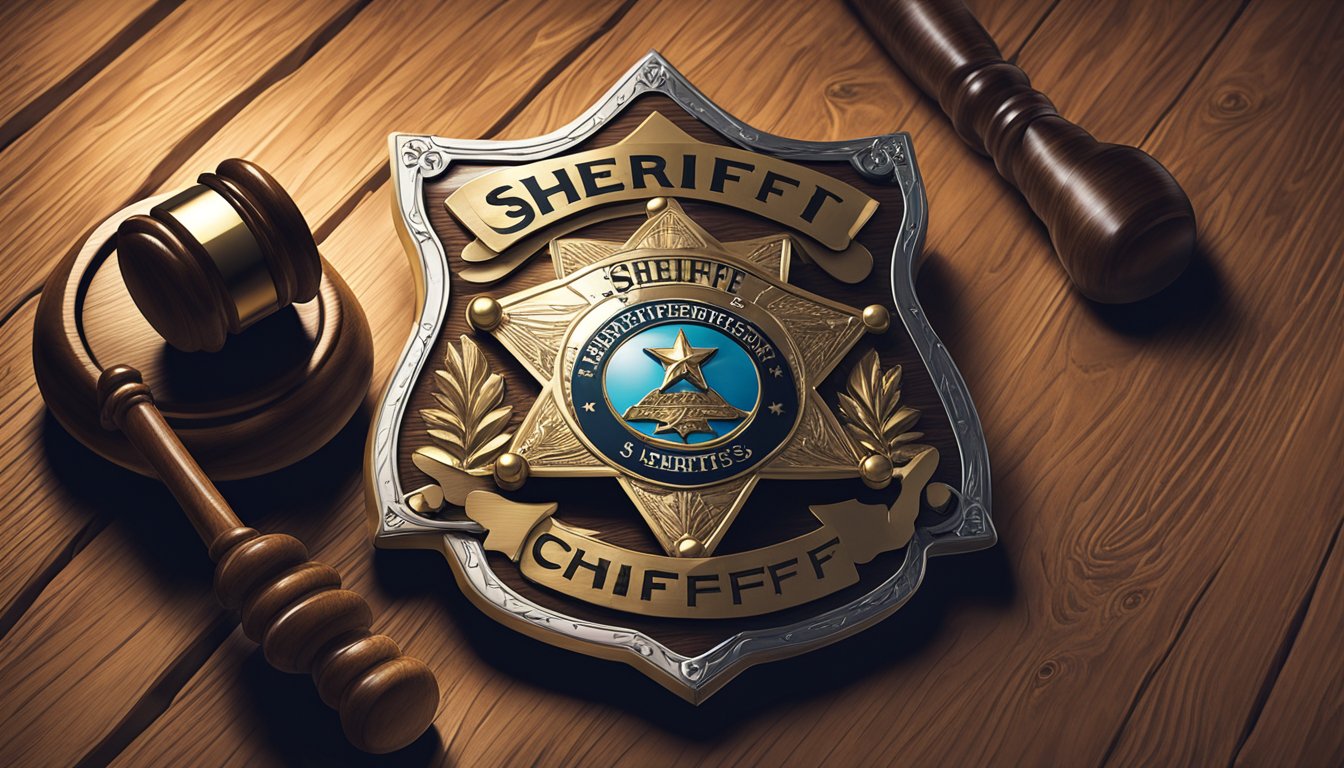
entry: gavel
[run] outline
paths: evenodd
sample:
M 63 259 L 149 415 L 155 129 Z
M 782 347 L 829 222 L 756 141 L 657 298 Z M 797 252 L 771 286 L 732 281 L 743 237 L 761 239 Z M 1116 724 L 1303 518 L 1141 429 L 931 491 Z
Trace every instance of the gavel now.
M 1004 60 L 993 39 L 961 0 L 850 0 L 862 19 L 901 69 L 948 114 L 957 133 L 974 149 L 992 158 L 1000 175 L 1017 188 L 1046 227 L 1061 263 L 1077 288 L 1087 297 L 1102 303 L 1127 303 L 1153 295 L 1174 281 L 1188 265 L 1195 243 L 1195 216 L 1188 197 L 1168 171 L 1151 156 L 1133 147 L 1098 142 L 1085 130 L 1061 117 L 1048 97 L 1033 88 L 1022 69 Z
M 224 607 L 239 611 L 244 634 L 261 645 L 268 663 L 282 671 L 311 673 L 322 701 L 338 710 L 346 738 L 359 749 L 380 754 L 408 745 L 428 728 L 438 707 L 439 693 L 434 674 L 423 662 L 403 655 L 393 639 L 371 633 L 372 613 L 362 596 L 341 588 L 341 576 L 330 566 L 311 560 L 302 542 L 286 534 L 264 534 L 242 524 L 160 410 L 139 369 L 99 357 L 137 352 L 160 379 L 171 380 L 168 369 L 202 364 L 201 358 L 167 353 L 142 321 L 181 351 L 218 350 L 251 327 L 274 337 L 251 340 L 300 357 L 284 370 L 301 372 L 280 384 L 243 378 L 236 387 L 174 404 L 183 427 L 198 444 L 215 446 L 290 441 L 285 450 L 264 454 L 253 463 L 225 463 L 230 477 L 261 475 L 316 449 L 353 413 L 368 391 L 372 354 L 367 324 L 353 297 L 333 271 L 326 275 L 312 233 L 290 197 L 269 174 L 247 160 L 226 160 L 187 190 L 132 208 L 146 212 L 112 217 L 100 231 L 115 225 L 117 270 L 103 268 L 109 258 L 97 232 L 81 254 L 60 264 L 44 289 L 37 322 L 34 352 L 39 385 L 52 410 L 72 434 L 110 459 L 158 476 L 171 491 L 216 562 L 215 593 Z M 312 299 L 323 303 L 309 327 L 293 317 L 287 334 L 261 326 L 267 318 Z M 255 365 L 255 346 L 234 352 L 225 369 Z M 127 438 L 116 444 L 98 435 L 98 424 Z M 312 335 L 286 348 L 296 326 Z M 127 334 L 139 337 L 139 346 L 124 343 Z M 89 325 L 112 328 L 102 335 Z M 83 294 L 103 291 L 96 301 Z

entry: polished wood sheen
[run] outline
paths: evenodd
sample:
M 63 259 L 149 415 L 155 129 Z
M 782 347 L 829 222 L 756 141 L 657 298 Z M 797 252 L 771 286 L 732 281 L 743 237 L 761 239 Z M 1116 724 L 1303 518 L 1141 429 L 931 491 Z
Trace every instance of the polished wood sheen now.
M 992 157 L 1001 175 L 1019 190 L 1047 228 L 1061 262 L 1078 289 L 1095 301 L 1120 304 L 1146 298 L 1171 284 L 1187 266 L 1195 245 L 1195 217 L 1190 201 L 1172 175 L 1150 155 L 1134 147 L 1099 142 L 1084 129 L 1062 118 L 1048 97 L 1033 88 L 1024 70 L 1004 60 L 997 45 L 962 0 L 849 0 L 900 68 L 930 97 L 936 99 L 966 143 Z
M 174 218 L 171 198 L 143 213 L 130 216 L 118 225 L 117 242 L 120 270 L 128 292 L 151 325 L 172 346 L 184 352 L 221 350 L 229 334 L 236 334 L 293 303 L 311 301 L 318 292 L 322 265 L 310 229 L 287 192 L 261 167 L 244 159 L 232 158 L 220 163 L 215 173 L 202 173 L 198 179 L 202 194 L 217 195 L 246 227 L 245 247 L 230 255 L 264 275 L 265 287 L 273 291 L 265 308 L 249 316 L 240 309 L 198 234 Z
M 374 550 L 366 524 L 364 448 L 371 407 L 311 458 L 262 477 L 219 484 L 248 527 L 294 535 L 371 604 L 379 630 L 436 672 L 446 698 L 431 729 L 390 761 L 411 766 L 1046 765 L 1330 766 L 1344 764 L 1344 658 L 1338 650 L 1344 611 L 1344 355 L 1344 259 L 1337 258 L 1344 238 L 1344 120 L 1344 4 L 1325 2 L 967 0 L 1000 47 L 1066 115 L 1102 139 L 1136 146 L 1160 159 L 1188 191 L 1201 225 L 1195 259 L 1170 290 L 1131 306 L 1098 306 L 1072 288 L 1031 208 L 955 132 L 841 0 L 458 1 L 447 12 L 413 0 L 156 2 L 157 22 L 136 3 L 1 3 L 0 101 L 26 118 L 0 132 L 0 297 L 0 489 L 0 765 L 260 766 L 365 765 L 308 679 L 275 671 L 212 593 L 213 569 L 173 499 L 157 483 L 110 465 L 66 435 L 35 387 L 32 344 L 41 280 L 105 218 L 135 199 L 183 188 L 227 156 L 246 155 L 282 180 L 314 230 L 323 255 L 358 298 L 371 330 L 374 389 L 382 388 L 411 334 L 415 286 L 391 219 L 387 134 L 398 130 L 477 138 L 525 138 L 555 130 L 586 108 L 652 46 L 730 113 L 774 134 L 825 141 L 908 130 L 929 195 L 929 228 L 917 295 L 967 381 L 989 442 L 998 546 L 983 553 L 931 560 L 921 591 L 890 620 L 826 650 L 749 670 L 700 707 L 692 707 L 624 665 L 563 652 L 496 624 L 464 597 L 439 553 Z M 176 393 L 137 362 L 163 411 Z M 303 329 L 317 316 L 292 306 Z
M 308 560 L 308 550 L 295 538 L 280 534 L 262 535 L 244 526 L 174 434 L 154 404 L 151 393 L 136 369 L 118 365 L 107 368 L 97 383 L 103 426 L 123 432 L 172 492 L 216 562 L 216 595 L 227 608 L 241 610 L 241 622 L 248 637 L 261 644 L 271 665 L 285 672 L 311 673 L 325 703 L 339 710 L 345 735 L 359 749 L 380 754 L 411 744 L 428 726 L 438 707 L 438 687 L 432 671 L 422 662 L 403 656 L 391 639 L 369 633 L 372 615 L 368 605 L 356 593 L 341 589 L 341 576 L 328 566 Z

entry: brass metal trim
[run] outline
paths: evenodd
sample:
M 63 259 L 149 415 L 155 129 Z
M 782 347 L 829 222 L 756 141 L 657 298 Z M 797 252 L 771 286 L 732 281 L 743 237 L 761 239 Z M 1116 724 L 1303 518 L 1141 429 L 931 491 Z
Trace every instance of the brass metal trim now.
M 272 276 L 266 264 L 260 245 L 232 204 L 215 190 L 203 185 L 195 185 L 164 201 L 163 210 L 194 236 L 216 267 L 236 309 L 240 331 L 248 327 L 269 313 L 277 305 L 279 299 Z

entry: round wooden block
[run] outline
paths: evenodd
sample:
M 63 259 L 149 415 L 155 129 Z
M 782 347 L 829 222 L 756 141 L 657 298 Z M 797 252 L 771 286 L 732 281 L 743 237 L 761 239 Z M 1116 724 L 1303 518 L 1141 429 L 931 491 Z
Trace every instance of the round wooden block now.
M 99 226 L 80 249 L 61 261 L 44 286 L 35 324 L 34 363 L 38 385 L 53 415 L 79 441 L 113 462 L 149 476 L 153 472 L 120 433 L 105 430 L 100 423 L 95 384 L 103 368 L 121 363 L 139 368 L 170 425 L 209 476 L 219 481 L 269 473 L 307 456 L 328 441 L 344 426 L 366 396 L 372 369 L 372 342 L 366 319 L 349 288 L 327 264 L 315 299 L 280 311 L 230 339 L 219 352 L 183 353 L 165 343 L 135 306 L 123 282 L 115 250 L 116 226 L 128 216 L 145 213 L 169 194 L 127 206 Z

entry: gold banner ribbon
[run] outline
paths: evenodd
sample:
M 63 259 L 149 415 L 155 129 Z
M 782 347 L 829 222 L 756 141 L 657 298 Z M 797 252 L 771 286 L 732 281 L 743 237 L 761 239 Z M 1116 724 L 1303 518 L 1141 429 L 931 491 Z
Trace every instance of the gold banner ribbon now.
M 659 197 L 691 198 L 721 203 L 771 219 L 803 233 L 834 251 L 843 251 L 876 210 L 878 202 L 855 187 L 811 169 L 764 154 L 698 141 L 656 111 L 625 139 L 613 145 L 490 172 L 466 182 L 444 201 L 449 211 L 491 251 L 499 254 L 514 243 L 575 214 L 610 203 Z
M 937 467 L 938 451 L 930 447 L 894 472 L 901 483 L 901 494 L 890 507 L 850 501 L 809 507 L 822 527 L 796 538 L 754 550 L 711 558 L 677 558 L 624 549 L 600 540 L 595 534 L 553 519 L 558 504 L 522 504 L 487 491 L 472 491 L 466 499 L 466 514 L 488 530 L 484 548 L 502 553 L 518 564 L 523 575 L 531 581 L 584 602 L 647 616 L 716 619 L 761 615 L 807 603 L 857 583 L 858 567 L 882 553 L 904 547 L 913 535 L 922 491 Z

